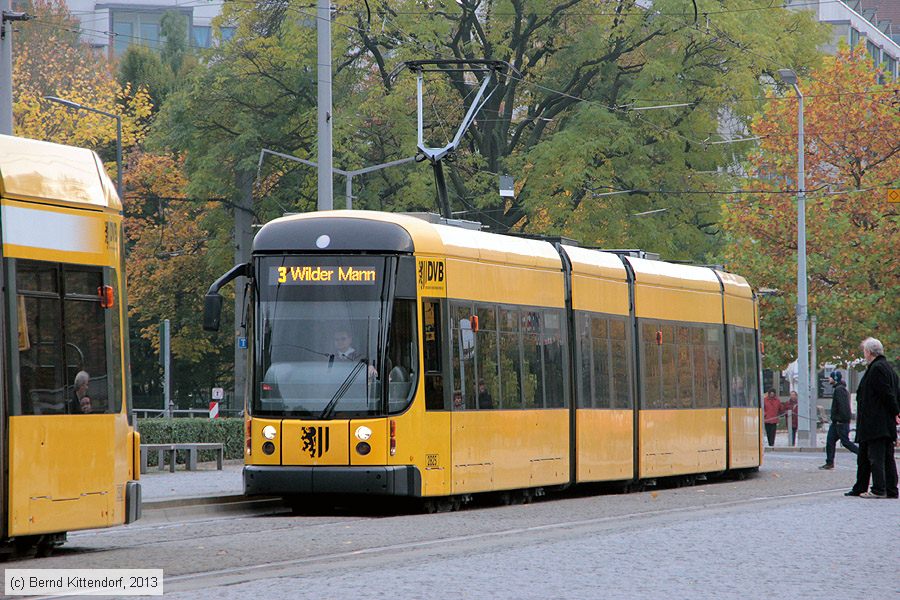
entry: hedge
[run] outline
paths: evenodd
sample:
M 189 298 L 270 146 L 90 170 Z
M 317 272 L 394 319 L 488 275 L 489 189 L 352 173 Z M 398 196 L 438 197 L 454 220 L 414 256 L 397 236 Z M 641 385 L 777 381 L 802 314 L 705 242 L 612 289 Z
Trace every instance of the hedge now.
M 200 418 L 149 418 L 137 420 L 138 430 L 141 436 L 141 444 L 187 443 L 224 443 L 224 459 L 243 459 L 244 445 L 244 420 L 240 418 L 220 418 L 216 419 Z M 211 451 L 201 451 L 198 460 L 203 461 L 215 461 L 215 453 Z M 157 453 L 151 452 L 148 456 L 149 465 L 155 465 Z

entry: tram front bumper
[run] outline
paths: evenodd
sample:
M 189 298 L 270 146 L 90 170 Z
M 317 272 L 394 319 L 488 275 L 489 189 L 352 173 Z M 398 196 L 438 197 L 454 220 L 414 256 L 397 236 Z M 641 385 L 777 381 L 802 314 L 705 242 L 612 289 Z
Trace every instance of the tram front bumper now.
M 243 469 L 244 491 L 246 495 L 342 494 L 360 494 L 420 497 L 422 488 L 421 475 L 417 467 L 411 465 L 397 466 L 336 467 L 330 466 L 269 466 L 247 465 Z

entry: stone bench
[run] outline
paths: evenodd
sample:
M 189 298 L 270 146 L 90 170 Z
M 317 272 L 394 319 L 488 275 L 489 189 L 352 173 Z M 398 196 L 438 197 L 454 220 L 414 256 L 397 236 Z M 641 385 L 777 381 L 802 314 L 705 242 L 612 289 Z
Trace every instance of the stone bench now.
M 187 451 L 185 466 L 187 470 L 197 470 L 198 453 L 203 450 L 207 450 L 216 452 L 217 469 L 222 471 L 224 455 L 224 444 L 220 443 L 173 443 L 171 444 L 141 444 L 140 450 L 141 454 L 141 473 L 146 473 L 148 469 L 148 456 L 151 451 L 157 453 L 158 469 L 162 471 L 165 467 L 165 459 L 168 458 L 170 473 L 175 471 L 176 460 L 178 451 Z

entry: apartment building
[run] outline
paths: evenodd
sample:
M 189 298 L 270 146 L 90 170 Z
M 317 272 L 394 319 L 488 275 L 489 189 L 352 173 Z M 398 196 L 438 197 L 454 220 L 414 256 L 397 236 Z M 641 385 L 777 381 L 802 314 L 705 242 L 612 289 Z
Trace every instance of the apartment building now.
M 900 23 L 894 23 L 892 19 L 900 15 L 900 0 L 850 0 L 846 2 L 835 0 L 789 0 L 785 6 L 799 10 L 814 10 L 819 21 L 830 25 L 832 29 L 832 39 L 822 47 L 823 51 L 834 54 L 842 40 L 853 48 L 863 40 L 875 66 L 882 65 L 885 70 L 885 78 L 897 79 L 900 60 Z
M 66 0 L 66 4 L 73 16 L 80 21 L 83 39 L 97 49 L 105 49 L 113 56 L 119 56 L 133 43 L 157 49 L 161 42 L 160 22 L 165 12 L 174 11 L 182 15 L 186 21 L 190 45 L 197 48 L 208 48 L 214 43 L 212 27 L 213 21 L 221 12 L 224 0 L 124 0 L 114 1 L 78 0 Z M 233 33 L 234 27 L 222 27 L 222 37 L 227 40 Z

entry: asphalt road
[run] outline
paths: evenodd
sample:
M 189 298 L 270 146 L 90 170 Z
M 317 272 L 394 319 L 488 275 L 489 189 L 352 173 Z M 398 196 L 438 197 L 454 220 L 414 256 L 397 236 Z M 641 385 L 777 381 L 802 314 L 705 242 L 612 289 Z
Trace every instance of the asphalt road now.
M 287 598 L 666 598 L 819 598 L 847 596 L 900 599 L 900 501 L 844 498 L 855 474 L 851 457 L 843 457 L 834 471 L 818 471 L 819 454 L 768 455 L 759 473 L 744 481 L 722 481 L 630 494 L 576 495 L 546 499 L 529 505 L 473 508 L 454 513 L 392 515 L 363 510 L 300 517 L 291 516 L 275 505 L 259 507 L 253 512 L 195 514 L 163 511 L 123 528 L 69 534 L 69 542 L 52 557 L 6 563 L 6 568 L 164 568 L 166 597 L 240 599 L 256 596 Z

